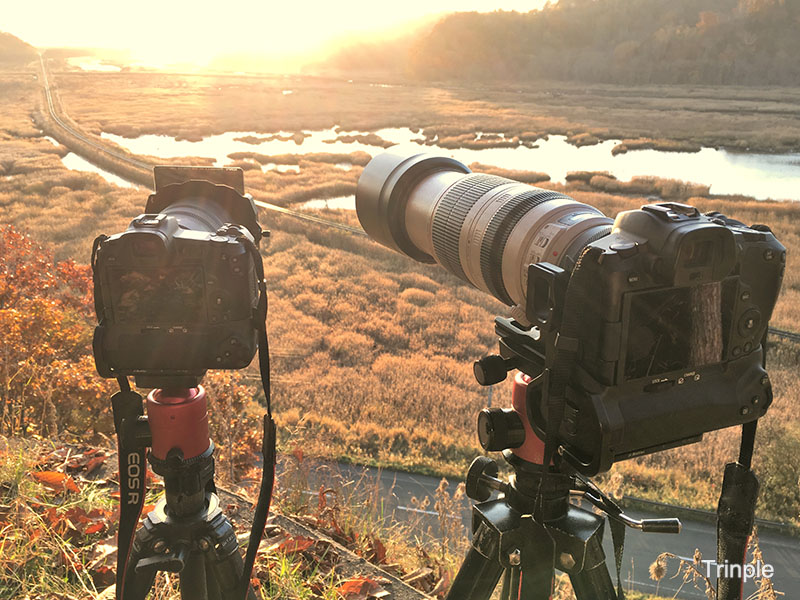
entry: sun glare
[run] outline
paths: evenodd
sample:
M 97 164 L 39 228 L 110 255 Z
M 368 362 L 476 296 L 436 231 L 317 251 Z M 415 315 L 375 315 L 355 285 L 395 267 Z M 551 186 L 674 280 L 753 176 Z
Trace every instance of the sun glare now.
M 18 3 L 4 14 L 3 29 L 40 48 L 54 47 L 102 48 L 129 52 L 133 63 L 156 67 L 185 64 L 201 67 L 210 65 L 220 58 L 251 56 L 278 65 L 283 62 L 293 67 L 300 61 L 336 47 L 352 36 L 398 35 L 402 29 L 447 12 L 509 10 L 526 11 L 541 8 L 545 1 L 498 0 L 491 2 L 445 0 L 433 4 L 423 0 L 411 0 L 392 6 L 390 11 L 383 2 L 360 0 L 331 3 L 307 3 L 299 2 L 261 3 L 233 0 L 221 4 L 175 1 L 142 0 L 125 12 L 106 1 L 84 0 L 69 3 L 51 0 L 35 3 Z

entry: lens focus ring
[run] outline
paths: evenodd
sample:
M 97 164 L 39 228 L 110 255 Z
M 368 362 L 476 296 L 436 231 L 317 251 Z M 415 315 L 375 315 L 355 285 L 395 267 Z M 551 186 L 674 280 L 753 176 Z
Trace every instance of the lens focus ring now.
M 484 234 L 480 253 L 481 273 L 484 281 L 492 294 L 508 305 L 514 304 L 505 287 L 502 275 L 502 266 L 503 252 L 511 232 L 522 217 L 538 205 L 551 200 L 562 199 L 571 200 L 566 196 L 557 192 L 535 188 L 508 199 L 493 216 Z
M 459 250 L 459 239 L 467 215 L 476 202 L 488 192 L 496 187 L 516 182 L 497 176 L 477 174 L 465 177 L 446 191 L 442 197 L 434 213 L 432 225 L 432 242 L 436 257 L 440 264 L 452 273 L 463 280 L 468 280 L 460 261 Z

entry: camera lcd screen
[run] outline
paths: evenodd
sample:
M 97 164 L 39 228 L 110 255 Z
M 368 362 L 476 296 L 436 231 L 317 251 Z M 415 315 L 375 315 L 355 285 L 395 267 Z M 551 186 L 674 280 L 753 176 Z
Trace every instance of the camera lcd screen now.
M 207 322 L 205 299 L 204 274 L 201 266 L 185 266 L 181 267 L 167 267 L 145 268 L 137 270 L 116 270 L 111 273 L 112 282 L 110 288 L 113 292 L 112 305 L 116 320 L 121 323 L 163 324 L 198 324 Z
M 721 362 L 727 340 L 727 328 L 730 321 L 730 297 L 727 287 L 718 282 L 700 286 L 663 289 L 653 291 L 629 294 L 627 313 L 628 331 L 625 358 L 624 379 L 654 378 L 673 371 L 688 371 L 704 366 Z

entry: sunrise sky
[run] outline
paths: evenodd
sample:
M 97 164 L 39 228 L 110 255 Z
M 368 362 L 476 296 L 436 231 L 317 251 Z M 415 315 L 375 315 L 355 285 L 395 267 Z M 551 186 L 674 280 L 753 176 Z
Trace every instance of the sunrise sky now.
M 352 34 L 390 35 L 410 25 L 446 12 L 509 10 L 525 12 L 543 7 L 545 0 L 436 0 L 410 0 L 388 3 L 381 0 L 321 1 L 286 0 L 281 2 L 234 0 L 216 3 L 180 0 L 138 0 L 134 2 L 111 2 L 107 0 L 82 0 L 71 2 L 60 0 L 41 0 L 34 2 L 15 2 L 5 8 L 0 28 L 38 47 L 95 47 L 130 50 L 135 57 L 145 63 L 162 64 L 186 62 L 202 65 L 221 54 L 255 53 L 276 58 L 312 54 L 333 45 Z

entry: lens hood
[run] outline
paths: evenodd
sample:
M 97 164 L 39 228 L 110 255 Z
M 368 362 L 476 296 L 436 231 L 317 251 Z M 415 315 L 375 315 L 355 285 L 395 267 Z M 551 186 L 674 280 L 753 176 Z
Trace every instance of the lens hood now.
M 406 230 L 405 207 L 410 193 L 419 182 L 432 173 L 439 171 L 453 171 L 465 174 L 471 173 L 470 169 L 462 163 L 454 159 L 425 153 L 409 154 L 395 147 L 374 157 L 365 168 L 359 180 L 356 193 L 356 211 L 361 225 L 371 238 L 387 247 L 400 252 L 420 262 L 434 263 L 434 258 L 418 249 L 411 241 Z

